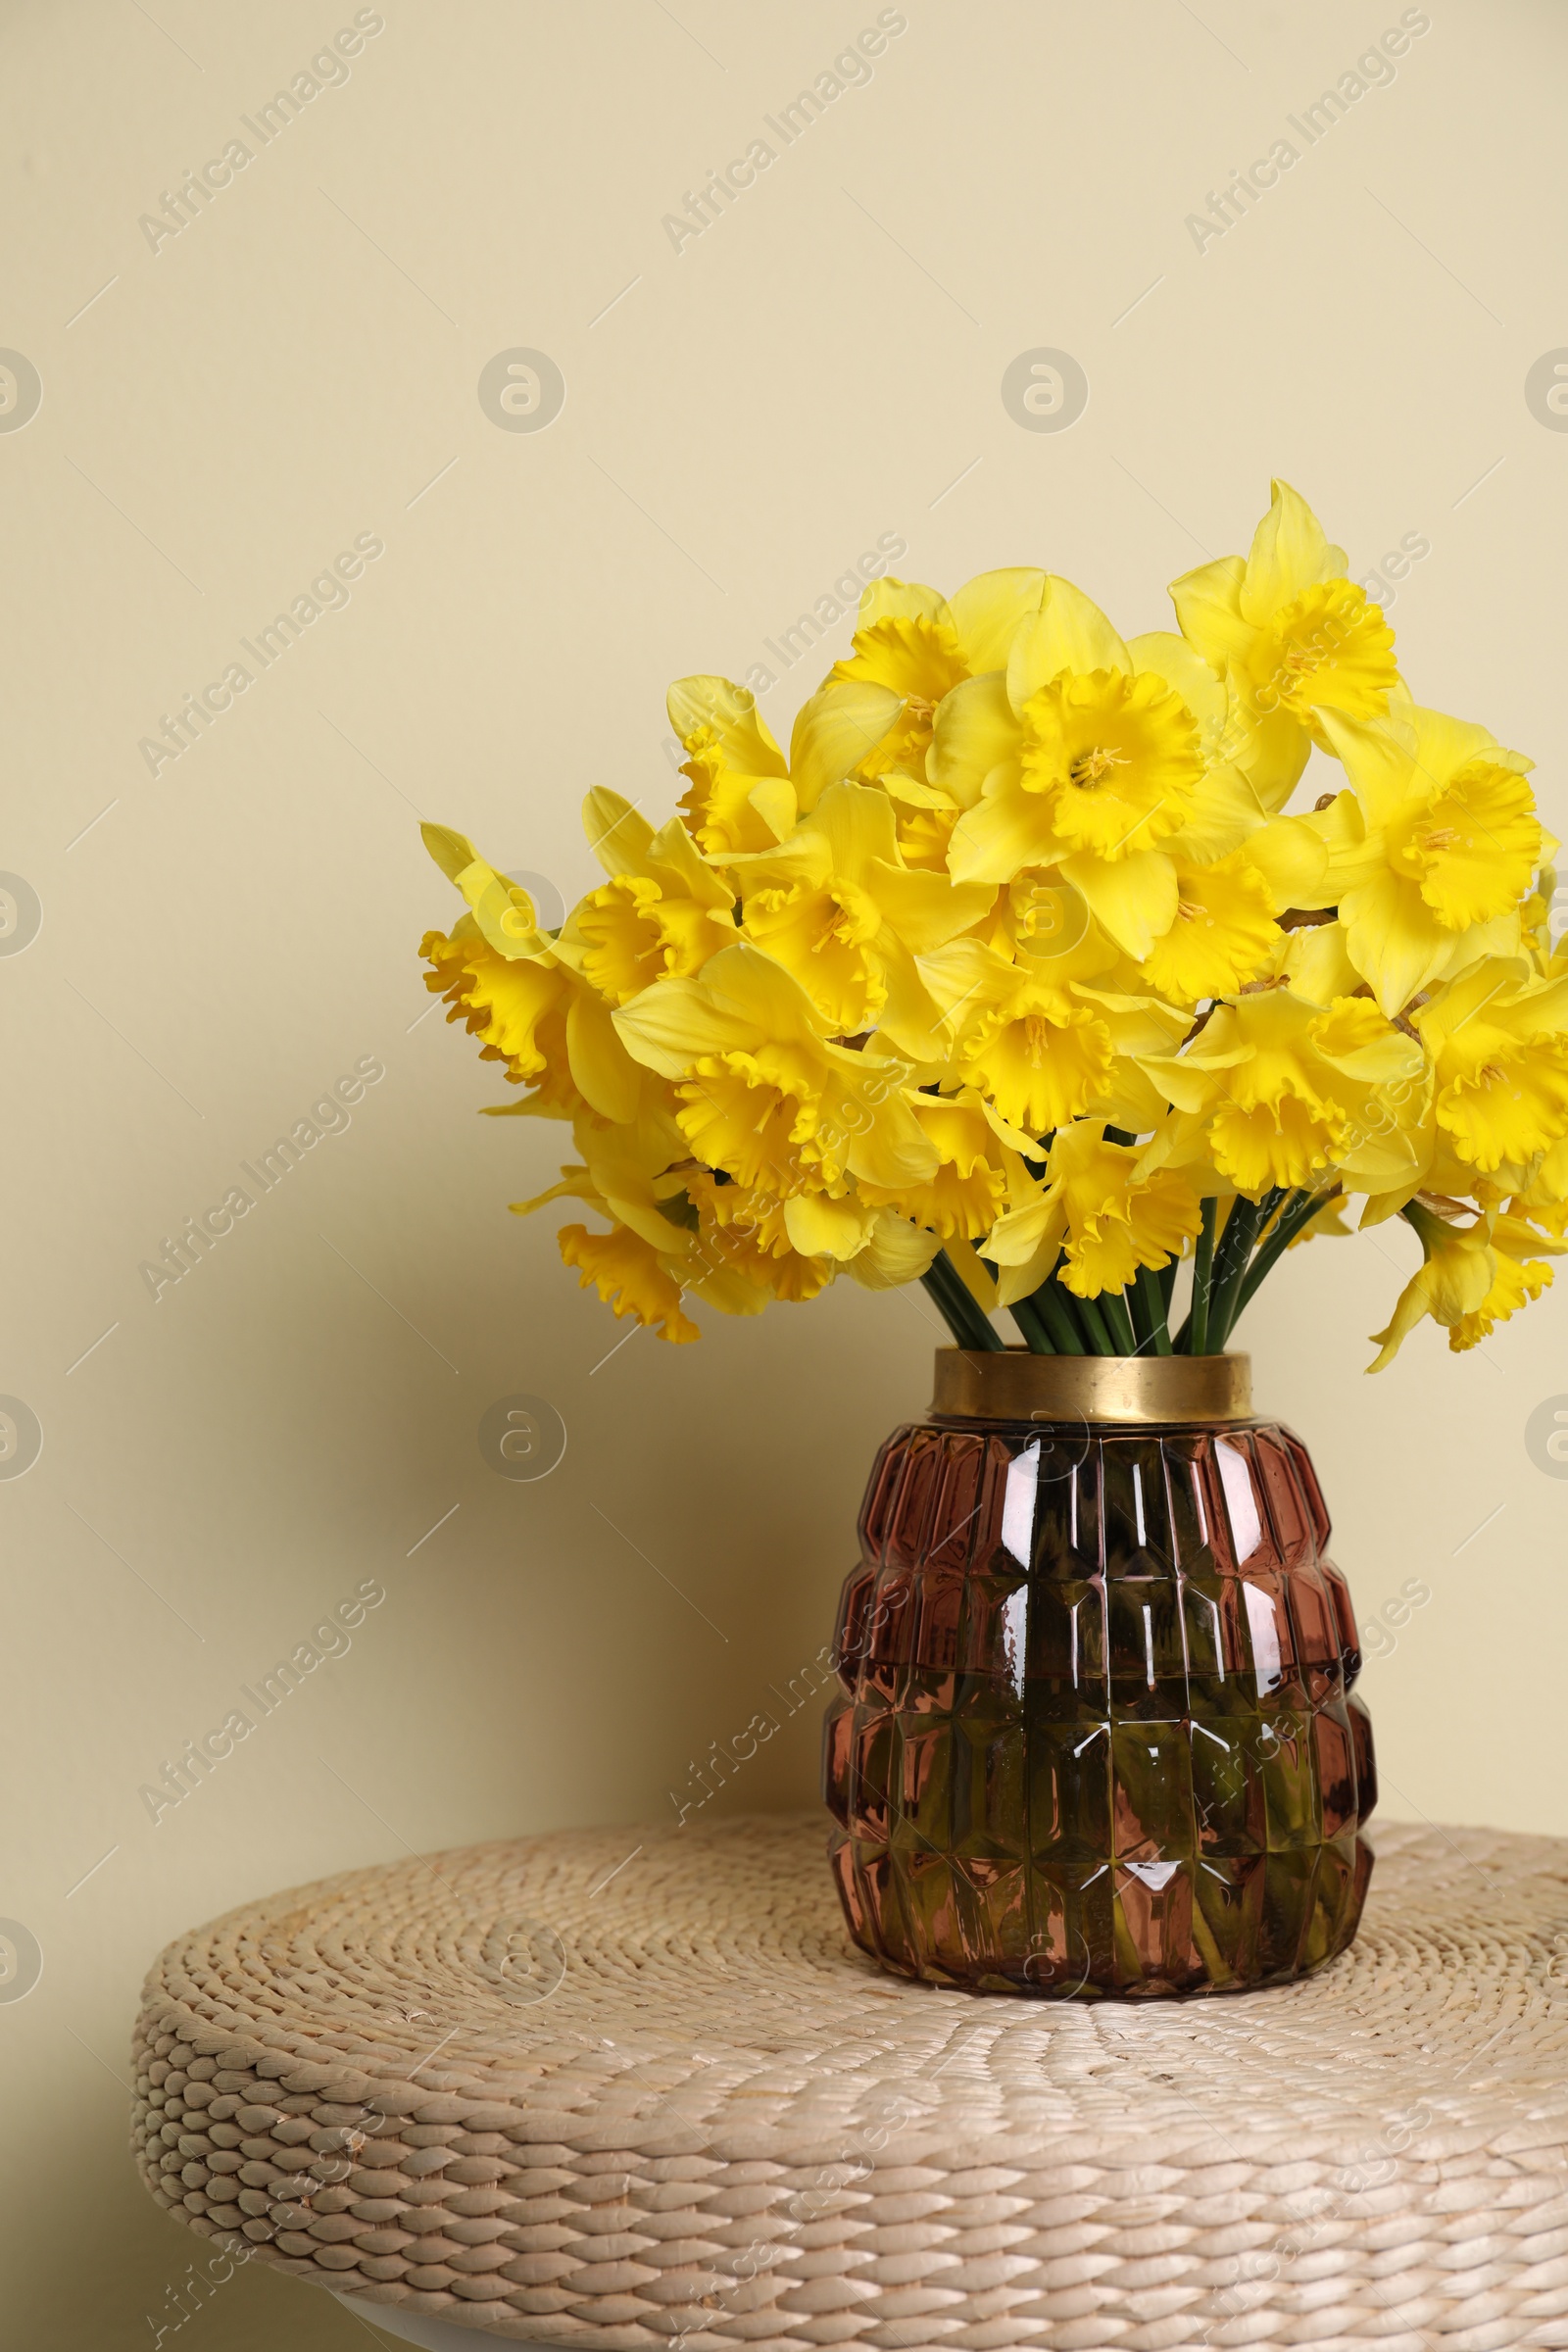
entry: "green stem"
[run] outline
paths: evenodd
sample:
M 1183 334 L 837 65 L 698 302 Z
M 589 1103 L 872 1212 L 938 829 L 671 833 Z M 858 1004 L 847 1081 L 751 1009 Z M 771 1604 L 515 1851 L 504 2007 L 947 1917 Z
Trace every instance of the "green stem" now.
M 1333 1186 L 1321 1192 L 1298 1192 L 1282 1211 L 1273 1231 L 1257 1251 L 1242 1285 L 1231 1320 L 1232 1330 L 1264 1279 L 1295 1238 L 1318 1211 L 1342 1188 Z
M 1174 1254 L 1157 1274 L 1165 1311 L 1165 1319 L 1168 1325 L 1170 1305 L 1173 1298 L 1180 1261 Z
M 1201 1202 L 1201 1225 L 1196 1248 L 1192 1304 L 1189 1316 L 1176 1342 L 1180 1349 L 1184 1336 L 1187 1342 L 1186 1351 L 1196 1355 L 1207 1352 L 1208 1334 L 1218 1202 L 1216 1197 L 1205 1197 Z
M 1005 1346 L 999 1332 L 977 1302 L 944 1250 L 939 1250 L 921 1280 L 942 1314 L 958 1348 L 976 1350 L 1000 1350 Z
M 1097 1299 L 1069 1294 L 1089 1340 L 1092 1352 L 1104 1356 L 1111 1356 L 1132 1351 L 1117 1347 L 1112 1341 Z
M 1047 1326 L 1042 1312 L 1032 1298 L 1024 1298 L 1014 1302 L 1008 1309 L 1030 1351 L 1047 1355 L 1058 1352 Z
M 1138 1354 L 1148 1354 L 1153 1350 L 1154 1316 L 1151 1312 L 1148 1295 L 1143 1288 L 1141 1268 L 1138 1276 L 1124 1288 L 1123 1296 L 1127 1305 L 1136 1337 Z
M 1028 1303 L 1038 1311 L 1059 1353 L 1082 1356 L 1086 1351 L 1083 1333 L 1072 1312 L 1068 1295 L 1064 1294 L 1054 1279 L 1050 1279 L 1033 1294 Z
M 1141 1267 L 1137 1280 L 1137 1289 L 1142 1298 L 1149 1322 L 1153 1349 L 1157 1355 L 1169 1355 L 1173 1350 L 1168 1325 L 1168 1300 L 1160 1274 L 1147 1267 Z
M 1124 1292 L 1105 1291 L 1100 1294 L 1098 1303 L 1106 1326 L 1115 1344 L 1113 1352 L 1125 1356 L 1135 1356 L 1141 1352 Z
M 1239 1196 L 1233 1203 L 1216 1254 L 1213 1288 L 1210 1304 L 1209 1352 L 1223 1352 L 1238 1307 L 1239 1293 L 1258 1230 L 1271 1216 L 1284 1196 L 1281 1188 L 1271 1188 L 1257 1203 Z
M 969 1347 L 969 1328 L 966 1320 L 954 1306 L 950 1293 L 935 1270 L 934 1265 L 919 1276 L 922 1287 L 937 1307 L 948 1329 L 953 1343 L 961 1348 Z

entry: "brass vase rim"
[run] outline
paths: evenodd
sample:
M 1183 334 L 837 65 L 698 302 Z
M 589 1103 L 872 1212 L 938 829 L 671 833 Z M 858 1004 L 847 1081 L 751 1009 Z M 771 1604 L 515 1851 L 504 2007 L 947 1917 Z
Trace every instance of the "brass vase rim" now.
M 1247 1421 L 1252 1417 L 1250 1355 L 1244 1353 L 1123 1357 L 1041 1355 L 1019 1347 L 985 1351 L 947 1347 L 936 1349 L 932 1413 L 940 1417 L 1006 1421 L 1077 1421 L 1134 1425 Z

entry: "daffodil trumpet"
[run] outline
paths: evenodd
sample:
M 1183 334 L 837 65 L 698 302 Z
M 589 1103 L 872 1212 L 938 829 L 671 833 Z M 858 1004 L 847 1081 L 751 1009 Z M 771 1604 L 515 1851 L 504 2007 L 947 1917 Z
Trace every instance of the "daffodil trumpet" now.
M 687 791 L 656 823 L 635 788 L 588 790 L 583 824 L 603 876 L 556 925 L 462 833 L 427 825 L 425 844 L 465 904 L 448 930 L 425 935 L 426 979 L 516 1093 L 487 1109 L 569 1124 L 575 1156 L 518 1211 L 564 1200 L 595 1220 L 562 1225 L 560 1255 L 612 1311 L 680 1344 L 699 1338 L 705 1311 L 741 1316 L 816 1298 L 844 1277 L 874 1291 L 916 1285 L 960 1348 L 1068 1354 L 1220 1353 L 1266 1277 L 1297 1248 L 1398 1218 L 1423 1252 L 1376 1342 L 1378 1370 L 1424 1320 L 1469 1349 L 1546 1288 L 1568 1225 L 1568 956 L 1553 933 L 1554 851 L 1529 785 L 1530 760 L 1480 724 L 1418 704 L 1400 673 L 1393 631 L 1298 492 L 1278 481 L 1247 555 L 1224 556 L 1172 583 L 1175 625 L 1126 636 L 1080 587 L 1043 566 L 1005 566 L 952 591 L 887 578 L 866 589 L 852 643 L 778 737 L 750 688 L 707 672 L 677 681 L 666 702 Z

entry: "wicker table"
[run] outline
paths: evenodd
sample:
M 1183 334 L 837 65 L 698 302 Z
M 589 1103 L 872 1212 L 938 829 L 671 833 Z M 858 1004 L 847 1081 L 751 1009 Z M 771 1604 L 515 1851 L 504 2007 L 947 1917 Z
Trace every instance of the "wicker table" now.
M 137 2038 L 139 2161 L 152 2193 L 230 2263 L 243 2253 L 351 2297 L 383 2327 L 431 2345 L 505 2339 L 651 2351 L 699 2336 L 712 2346 L 1074 2347 L 1083 2352 L 1294 2344 L 1334 2352 L 1568 2347 L 1568 1841 L 1384 1826 L 1365 1926 L 1351 1952 L 1313 1980 L 1278 1990 L 1177 2003 L 1054 2003 L 951 1993 L 883 1977 L 847 1942 L 825 1865 L 820 1816 L 544 1837 L 355 1873 L 250 1905 L 170 1946 L 150 1975 Z

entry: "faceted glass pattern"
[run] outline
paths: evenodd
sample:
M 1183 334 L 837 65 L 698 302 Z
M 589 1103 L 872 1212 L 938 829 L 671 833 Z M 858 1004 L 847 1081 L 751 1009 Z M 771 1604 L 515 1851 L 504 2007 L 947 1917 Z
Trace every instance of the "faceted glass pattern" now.
M 824 1774 L 835 1874 L 853 1937 L 891 1970 L 940 1984 L 1019 1994 L 1143 1997 L 1236 1989 L 1302 1976 L 1347 1947 L 1358 1924 L 1373 1857 L 1358 1833 L 1376 1802 L 1371 1728 L 1363 1702 L 1348 1695 L 1361 1662 L 1348 1586 L 1325 1554 L 1330 1525 L 1306 1448 L 1279 1424 L 1147 1427 L 931 1420 L 898 1430 L 879 1452 L 861 1512 L 861 1562 L 844 1586 L 835 1652 L 842 1684 L 825 1720 Z

